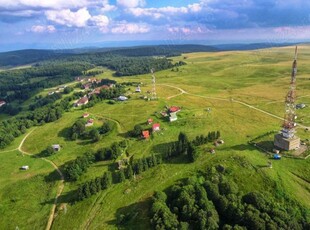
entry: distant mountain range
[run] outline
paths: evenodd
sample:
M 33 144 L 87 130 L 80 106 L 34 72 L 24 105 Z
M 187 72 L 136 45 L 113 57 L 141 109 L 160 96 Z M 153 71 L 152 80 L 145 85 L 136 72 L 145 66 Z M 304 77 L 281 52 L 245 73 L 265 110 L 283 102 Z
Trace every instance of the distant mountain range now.
M 223 51 L 246 50 L 252 50 L 257 49 L 277 47 L 281 47 L 293 45 L 293 43 L 256 43 L 252 44 L 225 44 L 208 46 L 206 45 L 184 44 L 185 45 L 156 45 L 144 46 L 122 47 L 113 47 L 105 48 L 91 47 L 71 49 L 55 50 L 33 49 L 22 50 L 5 52 L 0 53 L 0 67 L 10 67 L 29 64 L 36 63 L 36 62 L 54 59 L 62 57 L 78 55 L 88 53 L 106 53 L 130 57 L 141 56 L 165 56 L 167 57 L 180 55 L 181 53 L 200 52 L 216 52 Z

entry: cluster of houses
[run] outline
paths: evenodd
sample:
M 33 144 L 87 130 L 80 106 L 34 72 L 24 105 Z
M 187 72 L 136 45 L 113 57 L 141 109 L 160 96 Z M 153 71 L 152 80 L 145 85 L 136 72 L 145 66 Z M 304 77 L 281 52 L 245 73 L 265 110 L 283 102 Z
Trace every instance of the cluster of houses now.
M 161 114 L 161 115 L 165 117 L 169 117 L 169 121 L 172 122 L 177 120 L 178 119 L 177 114 L 177 113 L 181 111 L 181 108 L 177 106 L 172 106 L 170 107 L 166 107 L 166 111 L 162 111 Z
M 147 121 L 148 126 L 149 125 L 152 125 L 152 133 L 154 133 L 160 131 L 160 124 L 158 123 L 153 123 L 153 119 L 149 118 Z M 142 138 L 145 139 L 149 139 L 150 135 L 150 131 L 148 130 L 143 130 L 142 133 Z
M 5 101 L 1 100 L 0 101 L 0 107 L 4 106 L 6 103 Z

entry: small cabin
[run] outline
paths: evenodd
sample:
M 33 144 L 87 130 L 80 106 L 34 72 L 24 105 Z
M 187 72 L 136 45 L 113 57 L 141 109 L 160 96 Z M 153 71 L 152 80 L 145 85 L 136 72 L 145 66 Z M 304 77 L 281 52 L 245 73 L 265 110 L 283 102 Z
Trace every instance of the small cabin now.
M 135 92 L 140 93 L 141 91 L 141 90 L 140 86 L 137 86 L 135 90 Z
M 210 153 L 213 154 L 215 154 L 215 149 L 210 149 Z
M 6 104 L 6 102 L 2 100 L 0 100 L 0 107 L 1 107 Z
M 23 170 L 29 170 L 29 166 L 27 165 L 23 166 L 21 166 L 20 169 Z
M 175 111 L 174 113 L 170 113 L 169 117 L 169 121 L 172 122 L 177 120 L 178 119 Z
M 118 99 L 118 101 L 127 101 L 129 99 L 127 97 L 123 96 L 119 96 Z
M 89 117 L 89 113 L 85 113 L 81 116 L 84 118 L 85 118 Z
M 56 151 L 60 151 L 61 147 L 59 144 L 55 144 L 53 145 L 52 146 L 53 150 Z
M 80 98 L 75 105 L 77 107 L 82 106 L 80 105 L 85 105 L 89 102 L 87 97 L 85 96 L 81 98 Z

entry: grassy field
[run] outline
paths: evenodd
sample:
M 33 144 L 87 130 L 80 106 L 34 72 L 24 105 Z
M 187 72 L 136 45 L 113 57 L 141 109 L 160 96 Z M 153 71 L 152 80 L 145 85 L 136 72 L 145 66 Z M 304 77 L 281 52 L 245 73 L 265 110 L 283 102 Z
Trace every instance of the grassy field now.
M 149 140 L 129 139 L 128 153 L 136 159 L 158 151 L 159 145 L 176 140 L 180 131 L 186 132 L 191 139 L 200 134 L 206 134 L 210 131 L 220 130 L 225 143 L 216 149 L 216 154 L 212 155 L 207 152 L 207 146 L 200 148 L 201 156 L 195 163 L 185 163 L 180 158 L 151 169 L 131 181 L 116 185 L 82 202 L 70 203 L 69 199 L 80 184 L 103 174 L 113 162 L 101 162 L 92 165 L 78 182 L 65 182 L 64 192 L 59 200 L 58 210 L 52 229 L 117 229 L 116 217 L 121 213 L 134 211 L 136 215 L 130 222 L 126 229 L 149 229 L 148 217 L 149 199 L 155 190 L 164 190 L 178 180 L 192 175 L 199 169 L 204 169 L 210 165 L 222 164 L 231 170 L 230 179 L 237 182 L 241 191 L 246 192 L 256 190 L 264 193 L 285 192 L 290 198 L 298 201 L 310 210 L 310 157 L 306 160 L 284 159 L 280 161 L 273 161 L 273 169 L 266 168 L 268 157 L 246 143 L 250 140 L 269 131 L 280 129 L 281 120 L 236 102 L 238 100 L 283 118 L 284 108 L 284 99 L 288 89 L 291 66 L 294 49 L 293 47 L 280 48 L 240 52 L 194 53 L 176 57 L 174 61 L 185 60 L 187 65 L 180 67 L 178 72 L 168 70 L 156 72 L 157 92 L 159 99 L 155 101 L 146 101 L 139 98 L 152 88 L 150 75 L 144 75 L 118 78 L 112 77 L 112 71 L 105 71 L 99 78 L 110 78 L 120 82 L 132 81 L 141 83 L 142 94 L 130 94 L 130 100 L 111 105 L 105 102 L 98 103 L 93 107 L 85 110 L 73 109 L 57 121 L 36 128 L 26 140 L 22 149 L 36 155 L 53 143 L 62 145 L 61 151 L 48 158 L 60 166 L 89 150 L 94 150 L 109 146 L 114 142 L 124 140 L 128 131 L 132 130 L 135 125 L 143 123 L 150 117 L 161 124 L 161 132 L 157 133 Z M 57 182 L 46 182 L 43 177 L 52 172 L 53 168 L 40 159 L 27 157 L 23 158 L 16 152 L 8 152 L 0 154 L 3 169 L 0 173 L 5 178 L 0 187 L 1 197 L 29 173 L 17 170 L 23 164 L 30 164 L 32 174 L 20 184 L 17 191 L 31 191 L 45 185 L 39 192 L 44 195 L 33 196 L 24 200 L 21 194 L 15 207 L 7 196 L 0 210 L 3 217 L 0 224 L 11 228 L 31 219 L 25 211 L 20 221 L 13 212 L 18 213 L 18 205 L 32 199 L 34 206 L 30 206 L 31 211 L 36 212 L 37 223 L 31 229 L 42 229 L 47 220 L 50 206 L 46 201 L 53 197 Z M 83 140 L 69 141 L 69 130 L 73 123 L 86 111 L 95 119 L 95 125 L 99 126 L 111 119 L 116 125 L 114 132 L 95 143 Z M 300 46 L 299 69 L 297 82 L 298 102 L 306 103 L 308 107 L 298 111 L 298 123 L 310 126 L 310 82 L 309 78 L 310 66 L 306 64 L 310 59 L 310 46 Z M 169 122 L 157 114 L 167 106 L 175 105 L 183 107 L 176 122 Z M 302 139 L 309 138 L 310 134 L 299 128 L 298 134 Z M 22 139 L 18 138 L 8 149 L 14 149 Z M 12 190 L 10 196 L 18 196 Z M 183 95 L 178 88 L 186 91 Z M 135 91 L 132 86 L 128 91 Z M 38 212 L 39 207 L 43 210 Z

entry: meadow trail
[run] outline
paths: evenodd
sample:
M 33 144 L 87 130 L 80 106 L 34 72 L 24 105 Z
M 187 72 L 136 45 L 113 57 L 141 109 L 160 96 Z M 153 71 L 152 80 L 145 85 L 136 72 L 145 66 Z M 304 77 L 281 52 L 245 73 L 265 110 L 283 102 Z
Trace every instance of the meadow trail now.
M 247 107 L 251 109 L 255 110 L 270 116 L 277 119 L 282 120 L 283 120 L 283 117 L 280 117 L 271 113 L 253 106 L 242 101 L 231 99 L 220 98 L 207 96 L 204 96 L 190 93 L 179 87 L 174 86 L 166 84 L 158 84 L 160 85 L 169 87 L 177 89 L 182 92 L 180 93 L 166 98 L 169 99 L 185 94 L 192 96 L 199 97 L 207 99 L 218 100 L 224 101 L 237 103 Z M 308 128 L 309 130 L 309 127 L 302 125 L 297 123 L 297 127 L 298 126 L 305 129 Z
M 47 224 L 45 229 L 48 230 L 50 230 L 54 219 L 55 213 L 56 208 L 58 199 L 62 192 L 64 188 L 64 176 L 63 174 L 58 167 L 54 162 L 45 158 L 38 158 L 50 164 L 58 173 L 61 179 L 60 181 L 60 185 L 58 187 L 56 196 L 49 215 Z M 22 151 L 22 147 L 24 143 L 27 138 L 35 129 L 34 129 L 28 133 L 22 140 L 18 148 L 16 149 L 19 151 L 24 155 L 32 156 L 34 155 L 23 150 Z

